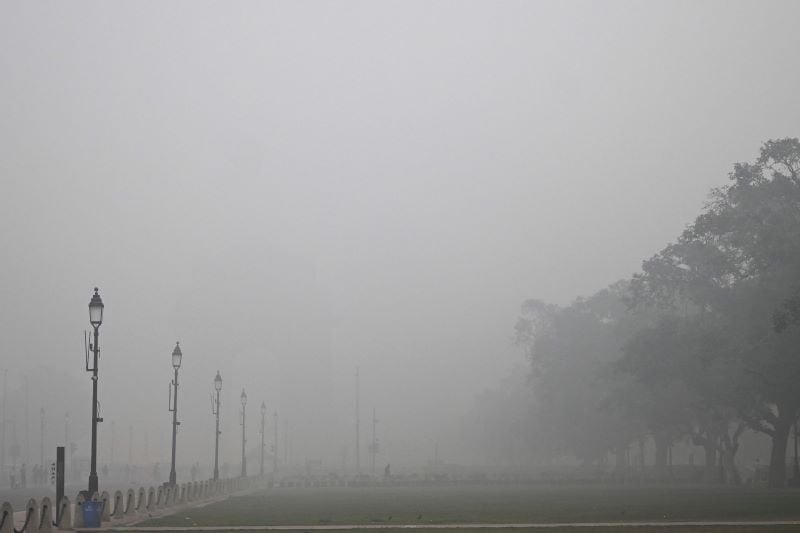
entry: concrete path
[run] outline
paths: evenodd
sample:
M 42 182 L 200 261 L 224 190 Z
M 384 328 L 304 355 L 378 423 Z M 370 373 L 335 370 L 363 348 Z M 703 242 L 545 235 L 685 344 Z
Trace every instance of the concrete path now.
M 265 531 L 345 531 L 349 530 L 430 529 L 444 530 L 453 529 L 540 529 L 573 528 L 577 529 L 608 528 L 622 529 L 638 527 L 663 528 L 698 527 L 757 527 L 800 526 L 800 520 L 789 520 L 787 521 L 717 521 L 713 522 L 699 521 L 673 522 L 623 522 L 551 523 L 476 524 L 401 524 L 389 525 L 385 524 L 333 525 L 235 526 L 156 527 L 106 527 L 101 531 L 116 532 L 190 532 L 235 531 L 250 532 Z M 75 531 L 98 533 L 99 529 L 79 529 Z
M 217 503 L 225 500 L 231 495 L 219 495 L 215 497 L 207 500 L 188 502 L 184 504 L 171 507 L 157 509 L 150 511 L 145 511 L 118 519 L 113 518 L 109 524 L 104 525 L 102 529 L 92 528 L 80 529 L 80 531 L 90 531 L 96 533 L 100 531 L 122 530 L 135 529 L 134 525 L 153 518 L 170 515 L 178 512 L 193 508 L 200 508 L 213 503 Z M 22 530 L 27 514 L 26 510 L 15 511 L 13 517 L 15 530 Z M 74 502 L 70 504 L 71 514 L 74 518 L 76 511 L 76 506 Z

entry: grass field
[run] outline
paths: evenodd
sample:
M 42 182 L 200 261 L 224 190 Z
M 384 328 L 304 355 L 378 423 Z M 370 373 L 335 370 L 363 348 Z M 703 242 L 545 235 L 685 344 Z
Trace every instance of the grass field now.
M 460 486 L 443 487 L 305 488 L 267 490 L 236 497 L 200 508 L 181 511 L 174 515 L 152 519 L 138 525 L 151 527 L 174 526 L 217 526 L 328 525 L 346 524 L 379 525 L 412 524 L 416 525 L 484 523 L 488 524 L 585 522 L 790 520 L 800 518 L 800 491 L 778 491 L 730 489 L 640 487 L 608 487 Z M 799 531 L 794 527 L 773 528 L 769 531 Z M 702 528 L 705 533 L 715 530 Z M 730 527 L 718 531 L 732 531 Z M 630 533 L 637 529 L 625 529 Z

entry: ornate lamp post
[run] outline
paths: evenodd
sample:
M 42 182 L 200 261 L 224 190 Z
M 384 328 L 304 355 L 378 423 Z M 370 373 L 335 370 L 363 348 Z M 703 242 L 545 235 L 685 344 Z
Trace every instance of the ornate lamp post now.
M 264 474 L 264 462 L 265 440 L 265 416 L 267 408 L 264 402 L 262 402 L 261 409 L 261 453 L 260 470 L 260 474 L 263 478 Z
M 216 397 L 215 402 L 212 400 L 212 414 L 216 415 L 215 447 L 215 449 L 213 479 L 218 481 L 219 477 L 218 460 L 220 430 L 219 429 L 220 399 L 220 392 L 222 388 L 222 379 L 218 370 L 214 382 L 214 386 L 216 393 Z
M 174 378 L 171 384 L 173 395 L 172 405 L 169 410 L 173 413 L 172 449 L 171 466 L 169 481 L 169 485 L 176 485 L 176 440 L 177 426 L 180 424 L 177 420 L 178 377 L 178 371 L 181 365 L 182 357 L 182 352 L 177 341 L 176 345 L 172 353 L 172 365 L 174 369 Z
M 246 454 L 245 450 L 246 442 L 246 410 L 247 396 L 245 390 L 243 389 L 240 397 L 242 406 L 242 423 L 241 421 L 242 429 L 242 462 L 241 477 L 246 477 Z
M 103 420 L 98 417 L 98 370 L 99 348 L 99 328 L 103 320 L 104 305 L 97 288 L 94 288 L 94 294 L 90 300 L 89 307 L 90 323 L 94 330 L 94 338 L 89 347 L 93 353 L 93 366 L 90 368 L 87 353 L 86 368 L 87 372 L 92 372 L 92 385 L 93 389 L 92 402 L 92 415 L 91 426 L 92 430 L 91 439 L 91 455 L 90 472 L 88 486 L 88 493 L 90 497 L 98 491 L 97 460 L 97 423 Z

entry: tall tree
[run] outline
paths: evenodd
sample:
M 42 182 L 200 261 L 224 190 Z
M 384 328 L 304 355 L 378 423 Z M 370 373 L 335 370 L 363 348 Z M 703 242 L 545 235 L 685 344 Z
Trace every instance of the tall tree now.
M 800 410 L 800 387 L 795 386 L 800 373 L 800 328 L 791 319 L 789 297 L 800 289 L 800 143 L 796 138 L 767 141 L 762 147 L 759 158 L 753 163 L 735 164 L 729 186 L 714 190 L 704 211 L 676 242 L 643 264 L 643 272 L 633 282 L 633 294 L 663 301 L 683 299 L 698 307 L 700 314 L 710 312 L 721 318 L 735 358 L 736 385 L 750 400 L 740 407 L 740 414 L 752 428 L 770 436 L 772 441 L 769 484 L 774 487 L 784 486 L 786 473 L 785 456 L 789 431 Z
M 532 369 L 532 383 L 536 397 L 536 416 L 538 425 L 546 429 L 550 449 L 573 455 L 586 464 L 604 460 L 610 451 L 624 450 L 633 437 L 635 421 L 616 410 L 609 400 L 609 391 L 614 389 L 613 375 L 603 372 L 608 364 L 618 358 L 630 317 L 622 298 L 626 285 L 620 282 L 587 298 L 579 298 L 567 307 L 560 307 L 533 300 L 525 302 L 522 315 L 516 325 L 517 341 L 527 349 Z
M 706 317 L 684 317 L 673 314 L 664 314 L 654 325 L 641 328 L 623 348 L 625 356 L 614 366 L 620 371 L 630 374 L 645 386 L 643 395 L 652 401 L 640 403 L 639 407 L 654 437 L 656 448 L 656 468 L 663 476 L 666 450 L 672 439 L 689 436 L 695 444 L 703 447 L 706 455 L 705 480 L 710 481 L 722 481 L 722 473 L 727 481 L 737 484 L 739 477 L 734 461 L 740 437 L 745 427 L 735 406 L 745 400 L 739 396 L 729 355 L 730 351 L 724 331 Z M 724 467 L 722 472 L 716 467 L 718 455 Z

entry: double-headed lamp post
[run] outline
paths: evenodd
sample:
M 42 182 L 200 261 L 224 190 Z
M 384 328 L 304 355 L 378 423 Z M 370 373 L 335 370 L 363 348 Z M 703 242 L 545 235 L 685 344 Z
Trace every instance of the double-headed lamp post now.
M 242 462 L 241 477 L 246 477 L 246 453 L 245 449 L 246 445 L 246 432 L 245 428 L 246 418 L 246 410 L 247 396 L 245 390 L 243 389 L 240 397 L 242 406 L 242 419 L 241 423 L 242 427 Z
M 101 420 L 98 416 L 98 370 L 99 348 L 99 328 L 102 323 L 103 319 L 104 304 L 99 294 L 99 289 L 95 287 L 94 292 L 89 304 L 90 323 L 94 331 L 94 339 L 90 346 L 93 353 L 93 366 L 89 367 L 87 353 L 86 370 L 92 372 L 92 385 L 93 389 L 92 402 L 92 415 L 91 426 L 92 430 L 91 439 L 91 455 L 90 472 L 88 486 L 88 491 L 89 497 L 98 491 L 97 458 L 97 423 Z
M 222 388 L 222 379 L 218 370 L 214 382 L 214 386 L 216 394 L 215 401 L 212 401 L 212 414 L 216 415 L 215 446 L 213 480 L 218 480 L 219 478 L 218 457 L 219 453 L 219 441 L 220 431 L 219 427 L 220 405 L 220 392 Z
M 173 395 L 172 405 L 170 408 L 173 414 L 172 448 L 171 463 L 171 467 L 169 481 L 169 485 L 176 485 L 176 439 L 177 427 L 179 423 L 177 419 L 178 377 L 178 371 L 181 365 L 182 353 L 178 341 L 172 353 L 172 365 L 174 369 L 174 378 L 171 384 Z
M 260 474 L 263 478 L 264 474 L 264 463 L 265 441 L 265 416 L 267 408 L 264 402 L 262 402 L 261 409 L 261 447 Z

